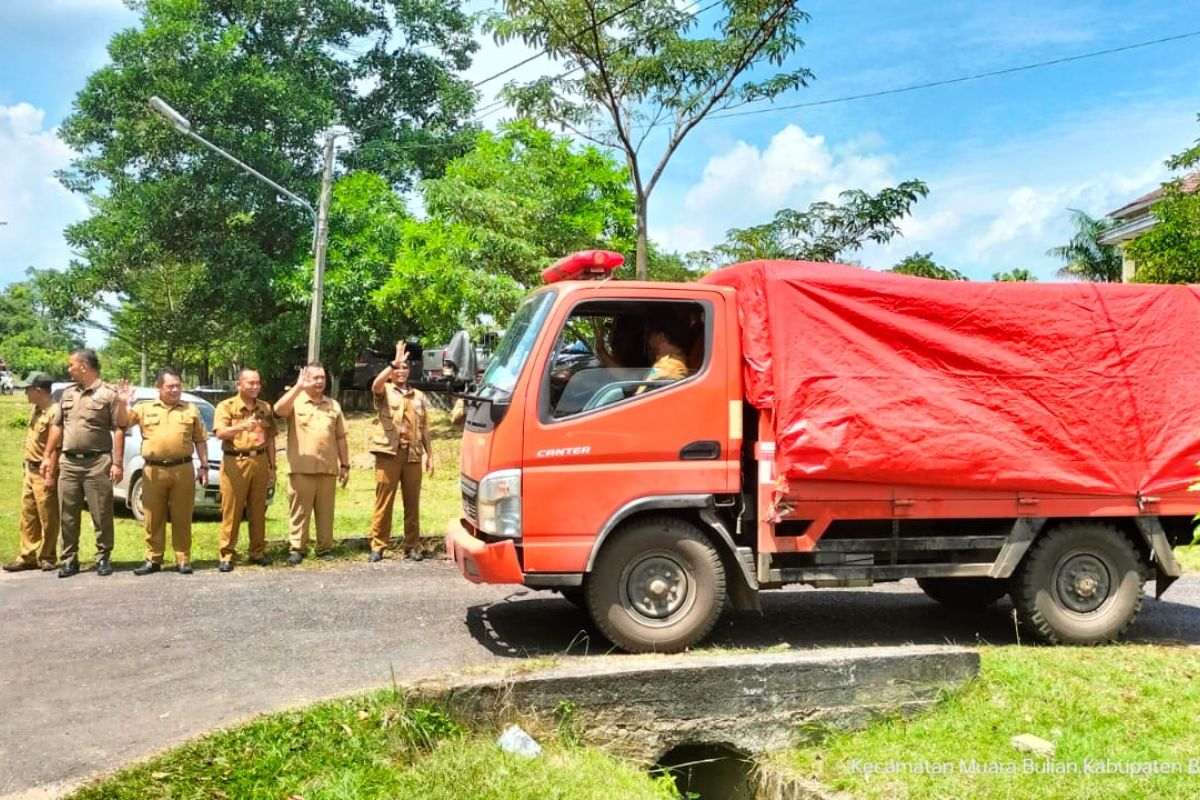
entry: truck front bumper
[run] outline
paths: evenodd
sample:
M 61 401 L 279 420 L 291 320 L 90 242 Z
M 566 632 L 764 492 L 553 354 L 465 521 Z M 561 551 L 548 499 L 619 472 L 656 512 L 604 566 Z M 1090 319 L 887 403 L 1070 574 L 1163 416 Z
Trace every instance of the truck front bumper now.
M 513 541 L 506 540 L 490 543 L 479 540 L 464 526 L 461 520 L 455 519 L 449 522 L 446 533 L 447 554 L 454 561 L 465 578 L 476 583 L 503 584 L 523 584 L 524 578 Z

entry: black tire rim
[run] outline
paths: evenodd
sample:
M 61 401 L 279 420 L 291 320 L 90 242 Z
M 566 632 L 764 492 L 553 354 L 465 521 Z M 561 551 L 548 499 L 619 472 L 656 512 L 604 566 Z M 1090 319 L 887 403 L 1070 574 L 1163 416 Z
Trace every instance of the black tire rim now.
M 655 627 L 665 627 L 690 610 L 695 601 L 694 583 L 686 563 L 678 554 L 664 550 L 655 550 L 640 554 L 623 569 L 619 582 L 621 607 L 640 624 Z
M 1078 614 L 1088 614 L 1096 612 L 1111 599 L 1113 587 L 1113 565 L 1100 554 L 1093 552 L 1073 552 L 1064 557 L 1056 568 L 1053 585 L 1056 600 L 1062 608 Z

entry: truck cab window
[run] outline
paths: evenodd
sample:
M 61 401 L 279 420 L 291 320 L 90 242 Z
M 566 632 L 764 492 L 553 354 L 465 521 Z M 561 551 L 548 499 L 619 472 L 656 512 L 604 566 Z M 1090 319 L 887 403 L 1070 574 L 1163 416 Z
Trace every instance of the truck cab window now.
M 706 310 L 701 303 L 605 300 L 585 302 L 575 307 L 557 336 L 544 385 L 545 408 L 550 419 L 562 419 L 639 398 L 685 379 L 702 369 L 706 360 Z

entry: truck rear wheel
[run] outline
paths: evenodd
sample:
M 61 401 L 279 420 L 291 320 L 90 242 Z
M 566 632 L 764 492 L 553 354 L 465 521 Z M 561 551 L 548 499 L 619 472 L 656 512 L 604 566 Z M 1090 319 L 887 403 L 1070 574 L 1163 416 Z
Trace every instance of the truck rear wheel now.
M 1007 581 L 983 577 L 946 578 L 942 577 L 917 578 L 917 583 L 927 596 L 941 604 L 954 609 L 978 610 L 987 607 L 1002 598 L 1008 591 Z
M 1140 609 L 1144 576 L 1141 557 L 1129 539 L 1113 526 L 1105 523 L 1074 522 L 1060 525 L 1049 531 L 1032 545 L 1014 579 L 1013 598 L 1020 622 L 1034 637 L 1044 642 L 1089 645 L 1117 640 L 1132 623 Z
M 693 525 L 674 517 L 651 517 L 635 521 L 616 533 L 600 552 L 586 584 L 587 609 L 596 625 L 609 640 L 627 652 L 679 652 L 699 642 L 710 632 L 723 608 L 726 593 L 724 567 L 710 540 Z

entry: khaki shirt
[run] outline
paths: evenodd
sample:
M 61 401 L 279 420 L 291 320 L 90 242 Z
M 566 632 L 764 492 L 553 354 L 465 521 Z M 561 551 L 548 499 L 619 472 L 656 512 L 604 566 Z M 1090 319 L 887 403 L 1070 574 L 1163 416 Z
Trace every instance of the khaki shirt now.
M 63 427 L 62 450 L 66 452 L 98 451 L 111 453 L 113 446 L 112 432 L 117 426 L 117 396 L 114 388 L 98 379 L 85 389 L 74 383 L 64 390 L 59 404 L 61 415 L 55 424 Z
M 339 470 L 337 440 L 347 437 L 344 416 L 338 402 L 324 395 L 315 401 L 305 392 L 301 392 L 293 404 L 292 412 L 288 418 L 288 436 L 287 455 L 290 472 L 298 474 L 337 474 Z
M 207 436 L 199 411 L 194 405 L 184 402 L 169 407 L 160 399 L 138 403 L 129 410 L 130 426 L 141 424 L 143 440 L 140 453 L 144 459 L 165 460 L 190 459 L 196 445 L 206 442 Z
M 404 393 L 392 383 L 388 383 L 382 394 L 372 395 L 376 414 L 372 422 L 371 452 L 398 455 L 403 449 L 406 462 L 419 462 L 424 452 L 424 439 L 428 432 L 428 402 L 423 392 L 410 387 Z
M 681 358 L 673 355 L 665 355 L 655 361 L 646 380 L 680 380 L 688 376 L 688 370 L 686 364 Z
M 60 424 L 61 415 L 58 404 L 51 404 L 45 409 L 34 407 L 28 425 L 28 429 L 24 449 L 24 459 L 33 462 L 40 462 L 43 458 L 51 425 Z
M 246 406 L 239 394 L 220 402 L 215 409 L 214 420 L 214 429 L 228 428 L 250 419 L 258 419 L 262 424 L 261 429 L 239 431 L 232 440 L 222 439 L 222 449 L 226 453 L 254 451 L 267 447 L 273 447 L 276 434 L 275 419 L 271 406 L 263 400 L 255 400 L 252 406 Z

